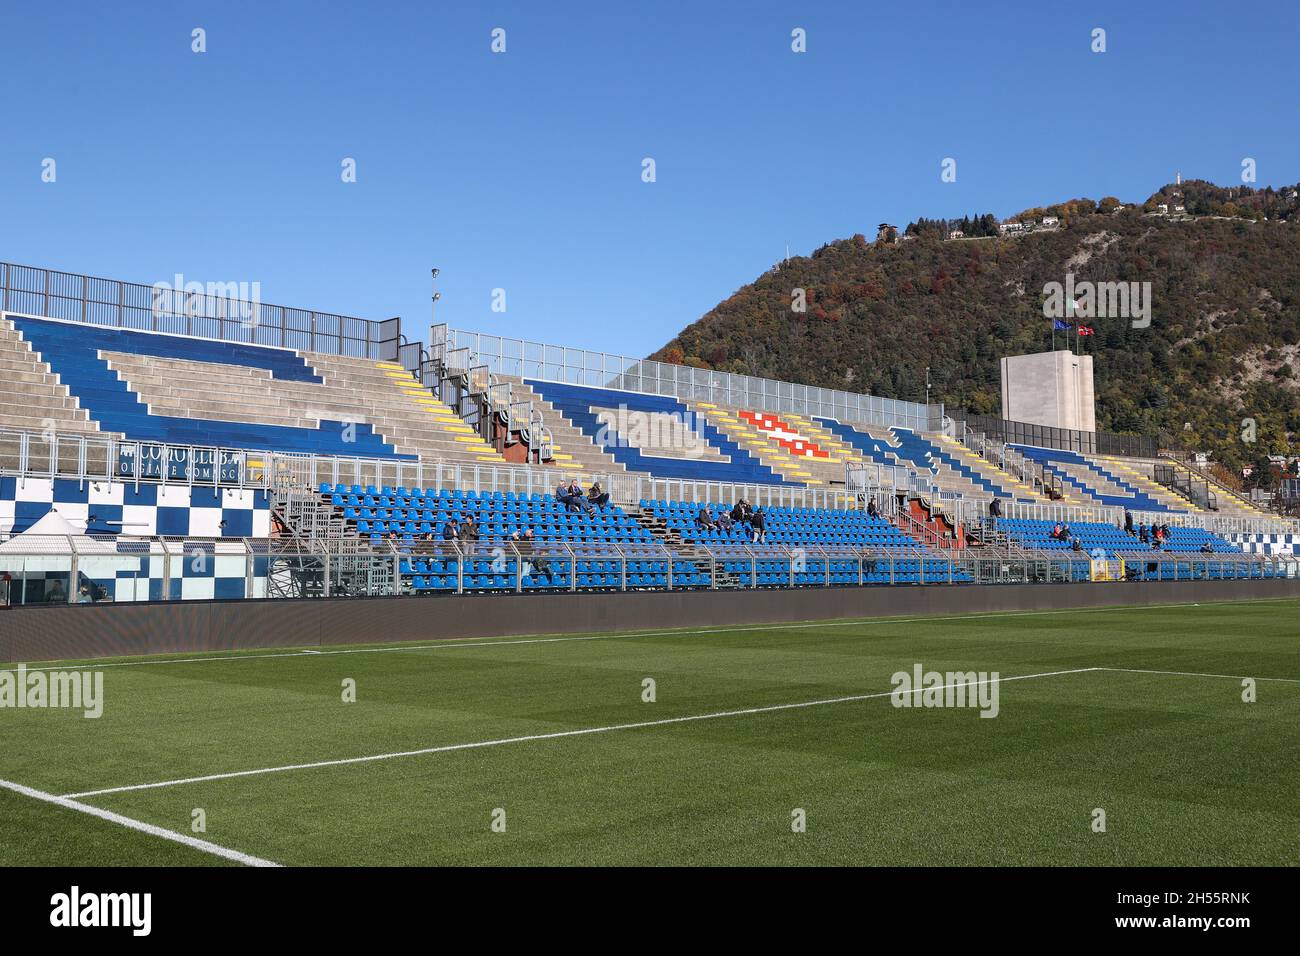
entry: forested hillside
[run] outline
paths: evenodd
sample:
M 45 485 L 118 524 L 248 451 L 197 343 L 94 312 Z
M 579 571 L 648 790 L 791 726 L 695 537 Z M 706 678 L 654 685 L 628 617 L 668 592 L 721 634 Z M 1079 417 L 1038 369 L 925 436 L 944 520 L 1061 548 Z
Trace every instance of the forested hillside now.
M 1289 453 L 1300 428 L 1300 207 L 1295 188 L 1228 189 L 1199 181 L 1166 186 L 1143 203 L 1126 205 L 1117 198 L 1076 199 L 1009 217 L 1038 227 L 1024 235 L 948 239 L 949 232 L 964 225 L 977 234 L 989 231 L 988 214 L 912 222 L 898 241 L 874 241 L 861 234 L 825 245 L 810 256 L 784 261 L 712 309 L 651 357 L 661 360 L 914 400 L 925 400 L 925 367 L 931 367 L 932 399 L 987 415 L 1000 413 L 999 359 L 1004 355 L 1043 351 L 1051 346 L 1053 321 L 1044 315 L 1045 286 L 1073 273 L 1076 282 L 1151 282 L 1151 325 L 1137 329 L 1122 317 L 1081 320 L 1096 333 L 1080 339 L 1071 333 L 1069 346 L 1094 355 L 1099 428 L 1159 436 L 1164 444 L 1209 451 L 1230 468 L 1251 463 L 1268 453 Z M 1243 418 L 1255 419 L 1256 442 L 1242 442 Z M 804 290 L 805 311 L 797 311 L 798 289 Z M 1056 217 L 1060 225 L 1042 226 L 1043 217 Z

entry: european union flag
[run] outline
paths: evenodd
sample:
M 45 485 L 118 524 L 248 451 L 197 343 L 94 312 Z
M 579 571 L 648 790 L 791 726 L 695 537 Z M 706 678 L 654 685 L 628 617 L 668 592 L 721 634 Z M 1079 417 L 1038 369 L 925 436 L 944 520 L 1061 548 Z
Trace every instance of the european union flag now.
M 1070 323 L 1055 318 L 1053 327 L 1054 331 L 1067 331 L 1072 328 Z

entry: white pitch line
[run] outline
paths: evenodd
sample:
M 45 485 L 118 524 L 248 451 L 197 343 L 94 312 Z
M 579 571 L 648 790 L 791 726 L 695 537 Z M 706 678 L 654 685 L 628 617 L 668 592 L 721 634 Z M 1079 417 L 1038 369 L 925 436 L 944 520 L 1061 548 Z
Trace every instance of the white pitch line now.
M 934 615 L 761 625 L 741 625 L 703 629 L 684 628 L 611 634 L 478 640 L 470 638 L 447 638 L 432 644 L 411 644 L 376 647 L 360 647 L 329 650 L 299 649 L 290 651 L 260 654 L 229 654 L 205 657 L 152 659 L 103 663 L 77 662 L 26 668 L 27 672 L 75 669 L 88 670 L 122 667 L 295 658 L 306 656 L 327 656 L 502 646 L 632 639 L 647 637 L 821 628 L 940 622 L 958 620 L 973 620 L 1140 610 L 1157 610 L 1202 606 L 1184 603 L 1176 604 L 1053 609 L 1034 611 L 985 612 L 963 615 Z M 1224 601 L 1204 606 L 1264 603 L 1260 601 Z M 1266 599 L 1289 602 L 1295 598 Z
M 221 773 L 142 784 L 107 788 L 65 795 L 64 799 L 75 799 L 284 772 L 350 765 L 442 753 L 653 727 L 861 701 L 890 696 L 896 691 L 891 691 L 764 706 L 614 725 L 520 736 L 473 742 L 444 745 L 413 750 Z M 925 690 L 938 690 L 1090 672 L 1096 668 L 1075 669 L 998 678 L 947 685 Z
M 234 850 L 191 836 L 121 815 L 111 811 L 78 802 L 73 797 L 57 796 L 0 778 L 0 787 L 28 797 L 88 815 L 156 837 L 172 841 L 212 855 L 253 867 L 278 867 L 280 864 Z
M 1300 683 L 1300 679 L 1275 677 L 1249 677 L 1245 675 L 1231 675 L 1191 672 L 1111 667 L 1098 667 L 1093 670 L 1114 672 L 1206 678 L 1218 678 L 1238 680 L 1250 679 L 1258 681 Z

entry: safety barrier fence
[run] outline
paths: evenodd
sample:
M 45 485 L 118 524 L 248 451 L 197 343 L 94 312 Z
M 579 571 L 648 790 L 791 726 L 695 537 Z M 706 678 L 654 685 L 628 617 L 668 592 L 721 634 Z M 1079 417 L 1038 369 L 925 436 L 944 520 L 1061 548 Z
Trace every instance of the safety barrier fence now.
M 1009 556 L 978 549 L 940 554 L 913 549 L 874 549 L 816 545 L 792 547 L 730 543 L 676 552 L 658 541 L 634 544 L 588 544 L 558 541 L 412 542 L 384 541 L 372 549 L 303 549 L 286 540 L 237 538 L 133 539 L 109 536 L 18 536 L 0 540 L 0 605 L 165 601 L 221 597 L 251 599 L 314 598 L 509 592 L 680 590 L 868 586 L 932 586 L 974 584 L 1268 579 L 1298 577 L 1295 557 L 1231 554 L 1113 553 L 1101 560 L 1086 554 L 1032 551 Z M 220 595 L 209 587 L 189 585 L 215 575 L 228 583 Z
M 430 354 L 454 368 L 466 370 L 479 366 L 497 375 L 555 381 L 569 384 L 663 395 L 686 401 L 710 402 L 752 410 L 822 416 L 885 426 L 899 426 L 921 431 L 941 429 L 944 414 L 942 405 L 930 405 L 651 360 L 454 329 L 438 323 L 430 331 Z
M 309 455 L 133 441 L 107 436 L 0 430 L 0 473 L 25 478 L 62 478 L 83 481 L 148 481 L 195 486 L 239 488 L 269 491 L 285 476 L 312 490 L 324 484 L 512 493 L 529 495 L 553 492 L 562 479 L 578 478 L 585 486 L 599 480 L 615 502 L 633 504 L 645 498 L 671 498 L 684 501 L 735 500 L 742 496 L 762 506 L 811 507 L 853 507 L 855 498 L 842 489 L 662 479 L 627 473 L 600 474 L 540 466 L 473 463 L 442 460 L 408 460 Z
M 260 299 L 260 282 L 186 282 L 182 276 L 167 275 L 154 285 L 148 285 L 0 262 L 0 312 L 58 319 L 105 327 L 141 330 L 390 361 L 397 359 L 400 336 L 400 319 L 376 321 L 326 312 L 263 303 Z
M 870 466 L 847 473 L 848 481 L 843 487 L 751 484 L 656 478 L 648 475 L 623 473 L 602 474 L 532 465 L 500 465 L 442 460 L 408 460 L 314 455 L 123 440 L 106 434 L 72 434 L 0 429 L 0 474 L 26 478 L 160 483 L 270 491 L 286 477 L 304 488 L 339 485 L 532 494 L 552 493 L 562 480 L 600 481 L 615 503 L 630 505 L 649 499 L 730 504 L 742 497 L 757 506 L 862 509 L 874 495 L 883 514 L 894 514 L 896 495 L 919 496 L 969 528 L 988 516 L 988 500 L 974 500 L 938 491 L 914 472 L 898 466 Z M 1134 523 L 1164 523 L 1181 527 L 1203 527 L 1215 533 L 1300 534 L 1300 520 L 1167 512 L 1133 512 Z M 1123 508 L 1021 503 L 1003 500 L 1003 516 L 1075 523 L 1094 521 L 1122 524 Z

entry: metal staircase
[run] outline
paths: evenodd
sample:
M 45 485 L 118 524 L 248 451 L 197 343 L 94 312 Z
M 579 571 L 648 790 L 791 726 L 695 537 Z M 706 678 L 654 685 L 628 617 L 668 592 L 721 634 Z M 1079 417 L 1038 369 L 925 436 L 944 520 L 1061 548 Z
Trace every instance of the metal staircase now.
M 666 520 L 658 517 L 643 509 L 638 509 L 633 515 L 639 525 L 651 531 L 663 546 L 672 556 L 672 560 L 685 560 L 694 563 L 697 568 L 708 566 L 714 588 L 729 588 L 742 586 L 738 575 L 719 566 L 715 555 L 708 549 L 697 544 L 684 542 L 678 530 L 668 528 Z
M 469 425 L 491 443 L 497 439 L 495 425 L 500 423 L 506 446 L 515 443 L 514 434 L 526 446 L 528 463 L 542 464 L 552 459 L 554 453 L 552 436 L 540 409 L 533 403 L 531 390 L 526 399 L 515 398 L 511 382 L 501 379 L 467 347 L 451 348 L 448 339 L 448 326 L 437 323 L 430 328 L 430 347 L 427 353 L 421 348 L 413 372 L 421 383 L 428 387 Z
M 1153 467 L 1153 477 L 1155 482 L 1204 510 L 1218 510 L 1218 497 L 1210 488 L 1210 483 L 1204 478 L 1193 474 L 1190 470 L 1171 463 L 1156 463 Z
M 355 536 L 341 515 L 323 501 L 319 493 L 290 471 L 284 470 L 275 475 L 271 495 L 271 510 L 280 520 L 283 526 L 297 542 L 316 542 Z
M 298 472 L 291 460 L 274 475 L 270 503 L 272 514 L 279 522 L 284 534 L 272 539 L 268 562 L 268 594 L 272 597 L 313 598 L 317 597 L 395 594 L 401 591 L 399 556 L 394 549 L 378 550 L 353 530 L 347 523 Z
M 1018 480 L 1036 493 L 1052 499 L 1061 499 L 1064 495 L 1064 487 L 1060 477 L 1046 470 L 1041 463 L 1032 461 L 1010 447 L 1004 442 L 969 428 L 964 422 L 958 423 L 945 418 L 945 433 L 956 439 L 994 466 Z

